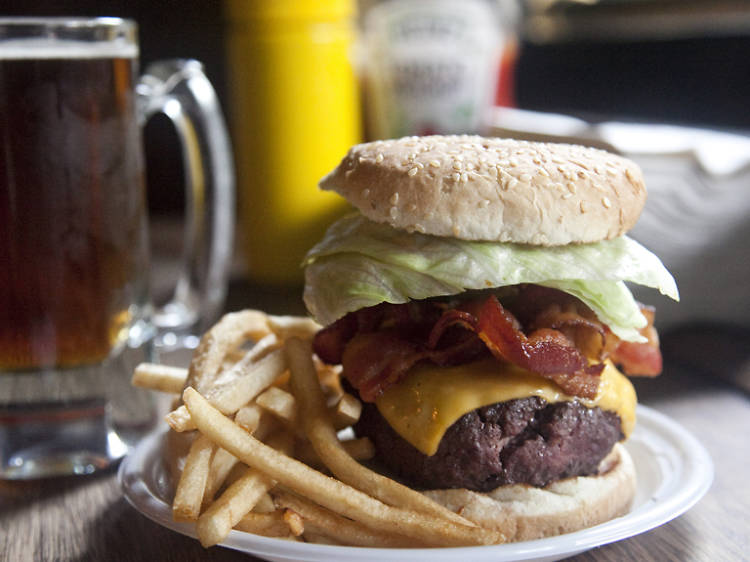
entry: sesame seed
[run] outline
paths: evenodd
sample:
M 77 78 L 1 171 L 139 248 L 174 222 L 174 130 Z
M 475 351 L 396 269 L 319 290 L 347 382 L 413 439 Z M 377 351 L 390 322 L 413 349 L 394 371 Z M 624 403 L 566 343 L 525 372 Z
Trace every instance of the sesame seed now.
M 461 180 L 464 184 L 465 183 L 468 181 L 469 177 L 468 173 L 465 172 L 461 174 Z
M 390 208 L 389 213 L 390 217 L 393 219 L 395 219 L 396 218 L 398 213 L 398 209 L 394 206 Z
M 389 202 L 390 200 L 391 205 L 395 205 L 398 203 L 399 199 L 399 194 L 398 192 L 394 192 L 390 198 Z
M 453 162 L 452 167 L 453 169 L 458 171 L 462 169 L 462 163 L 460 162 Z
M 460 181 L 461 175 L 457 172 L 455 173 L 454 173 L 452 177 L 453 177 L 454 181 L 456 182 Z
M 505 185 L 506 190 L 507 189 L 511 189 L 515 188 L 518 184 L 519 183 L 517 179 L 511 177 Z
M 366 160 L 366 158 L 362 156 L 361 155 L 358 159 L 358 162 L 361 163 L 365 162 Z
M 634 176 L 630 169 L 628 167 L 625 172 L 627 178 L 631 183 L 635 183 Z
M 608 197 L 603 197 L 602 199 L 602 203 L 605 208 L 610 208 L 611 206 L 611 202 Z
M 575 183 L 571 181 L 572 182 L 568 182 L 567 186 L 569 191 L 572 193 L 576 193 L 576 190 L 577 188 Z
M 381 163 L 384 159 L 384 155 L 382 153 L 378 153 L 375 159 L 376 164 L 377 163 Z
M 435 167 L 440 167 L 440 161 L 434 159 L 429 161 L 430 166 Z
M 566 200 L 574 196 L 573 195 L 573 194 L 569 192 L 567 193 L 565 193 L 562 197 L 562 199 Z
M 418 173 L 419 169 L 420 168 L 414 167 L 408 171 L 408 175 L 411 177 L 415 176 Z
M 580 161 L 574 160 L 576 161 L 571 161 L 575 164 L 586 170 L 589 170 L 589 167 L 584 163 Z
M 587 208 L 584 201 L 580 201 L 579 208 L 580 206 L 580 211 L 581 213 L 585 213 L 587 210 Z
M 531 175 L 527 173 L 524 173 L 520 175 L 519 178 L 522 182 L 528 183 L 531 181 L 532 177 Z
M 518 164 L 518 160 L 515 158 L 510 158 L 508 161 L 509 165 L 512 167 L 516 167 Z

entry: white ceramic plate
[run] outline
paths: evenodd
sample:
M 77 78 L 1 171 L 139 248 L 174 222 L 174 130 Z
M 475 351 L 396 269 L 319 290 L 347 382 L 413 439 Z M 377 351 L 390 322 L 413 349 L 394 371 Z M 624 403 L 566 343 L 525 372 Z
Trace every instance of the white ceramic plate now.
M 650 530 L 682 514 L 696 503 L 709 488 L 713 478 L 713 465 L 704 447 L 685 429 L 669 418 L 645 406 L 638 406 L 638 425 L 626 445 L 637 468 L 638 486 L 632 510 L 627 515 L 588 529 L 556 537 L 524 542 L 481 547 L 415 549 L 384 549 L 320 545 L 294 542 L 264 537 L 233 530 L 222 546 L 242 551 L 270 561 L 391 561 L 405 559 L 430 562 L 452 560 L 493 561 L 527 560 L 546 561 L 557 560 Z M 120 465 L 119 479 L 126 498 L 139 511 L 159 524 L 186 535 L 195 537 L 193 525 L 173 522 L 168 501 L 169 487 L 160 451 L 164 433 L 160 431 L 147 436 Z

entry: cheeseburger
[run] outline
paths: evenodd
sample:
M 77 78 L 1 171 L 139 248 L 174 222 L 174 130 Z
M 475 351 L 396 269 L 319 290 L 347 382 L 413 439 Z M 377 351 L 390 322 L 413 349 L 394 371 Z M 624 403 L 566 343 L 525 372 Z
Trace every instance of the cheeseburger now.
M 522 540 L 571 531 L 604 521 L 626 512 L 635 492 L 635 471 L 623 443 L 635 425 L 636 394 L 627 376 L 660 374 L 661 362 L 653 308 L 637 303 L 625 282 L 651 287 L 677 300 L 678 292 L 673 279 L 656 256 L 626 235 L 642 209 L 647 195 L 639 166 L 624 158 L 593 148 L 470 136 L 427 136 L 356 145 L 319 185 L 343 195 L 358 211 L 337 221 L 306 257 L 305 303 L 313 317 L 325 327 L 314 337 L 314 351 L 323 362 L 342 366 L 343 384 L 362 399 L 363 411 L 354 431 L 373 440 L 378 461 L 389 474 L 481 524 L 513 529 L 512 539 Z

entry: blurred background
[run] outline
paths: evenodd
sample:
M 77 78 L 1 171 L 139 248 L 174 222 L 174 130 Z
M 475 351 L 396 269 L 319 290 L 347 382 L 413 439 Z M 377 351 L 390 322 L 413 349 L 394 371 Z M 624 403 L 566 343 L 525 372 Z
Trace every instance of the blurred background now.
M 750 2 L 742 0 L 528 0 L 514 5 L 512 24 L 518 33 L 517 59 L 507 67 L 514 75 L 501 77 L 506 83 L 497 101 L 520 108 L 578 115 L 593 119 L 648 120 L 750 131 L 750 111 L 746 108 L 750 93 Z M 219 1 L 202 2 L 127 0 L 37 0 L 30 4 L 1 0 L 1 15 L 108 15 L 132 18 L 139 22 L 142 66 L 160 58 L 189 57 L 202 61 L 228 112 L 227 63 L 225 39 L 229 25 L 226 4 Z M 149 144 L 158 146 L 159 158 L 149 160 L 149 174 L 162 179 L 154 185 L 181 181 L 170 176 L 180 167 L 171 164 L 179 153 L 172 143 L 162 142 L 162 135 L 169 137 L 169 130 L 149 135 Z M 173 198 L 182 192 L 177 189 L 151 189 L 152 205 L 156 211 L 171 212 L 181 207 Z M 376 2 L 364 0 L 358 5 L 360 17 Z M 173 149 L 173 153 L 165 156 L 164 151 Z
M 341 209 L 340 203 L 311 199 L 317 178 L 335 165 L 349 145 L 360 140 L 415 133 L 476 131 L 521 137 L 571 140 L 608 148 L 635 158 L 645 170 L 651 199 L 633 235 L 660 255 L 676 276 L 684 301 L 679 305 L 659 301 L 661 321 L 665 326 L 693 320 L 748 326 L 750 258 L 746 241 L 750 235 L 750 110 L 750 2 L 735 0 L 481 0 L 458 2 L 436 0 L 284 1 L 231 0 L 211 2 L 123 0 L 40 0 L 26 4 L 0 2 L 1 15 L 107 15 L 133 18 L 140 26 L 142 69 L 157 58 L 188 57 L 202 61 L 220 96 L 234 140 L 241 203 L 236 283 L 252 285 L 270 300 L 280 291 L 300 292 L 300 257 Z M 150 210 L 155 217 L 180 216 L 183 206 L 180 149 L 166 120 L 154 118 L 145 133 Z M 463 80 L 463 91 L 479 106 L 457 105 L 449 120 L 443 95 Z M 307 166 L 296 176 L 273 176 L 292 166 Z M 432 107 L 441 115 L 431 121 L 422 115 Z M 280 199 L 274 193 L 289 187 L 292 194 Z M 297 123 L 297 115 L 318 118 Z

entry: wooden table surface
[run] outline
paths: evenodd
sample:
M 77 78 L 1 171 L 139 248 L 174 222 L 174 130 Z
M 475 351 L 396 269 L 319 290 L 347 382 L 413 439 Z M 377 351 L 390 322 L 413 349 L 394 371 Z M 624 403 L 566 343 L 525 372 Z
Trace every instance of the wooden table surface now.
M 750 459 L 747 432 L 750 421 L 750 404 L 746 385 L 744 391 L 731 381 L 750 376 L 750 331 L 703 326 L 680 330 L 664 336 L 665 372 L 659 378 L 635 380 L 640 400 L 677 421 L 697 437 L 709 451 L 715 466 L 715 481 L 706 496 L 684 515 L 647 533 L 583 553 L 571 559 L 576 561 L 667 560 L 721 561 L 750 559 L 750 529 L 746 520 L 750 512 L 750 486 L 747 481 Z M 129 505 L 122 495 L 115 471 L 87 476 L 22 482 L 0 482 L 0 560 L 15 561 L 77 560 L 160 561 L 223 561 L 252 559 L 246 555 L 220 547 L 204 550 L 198 542 L 153 523 Z M 252 298 L 237 296 L 230 300 L 227 308 L 260 307 L 273 312 L 299 313 L 299 306 L 287 307 L 294 294 L 254 291 Z

